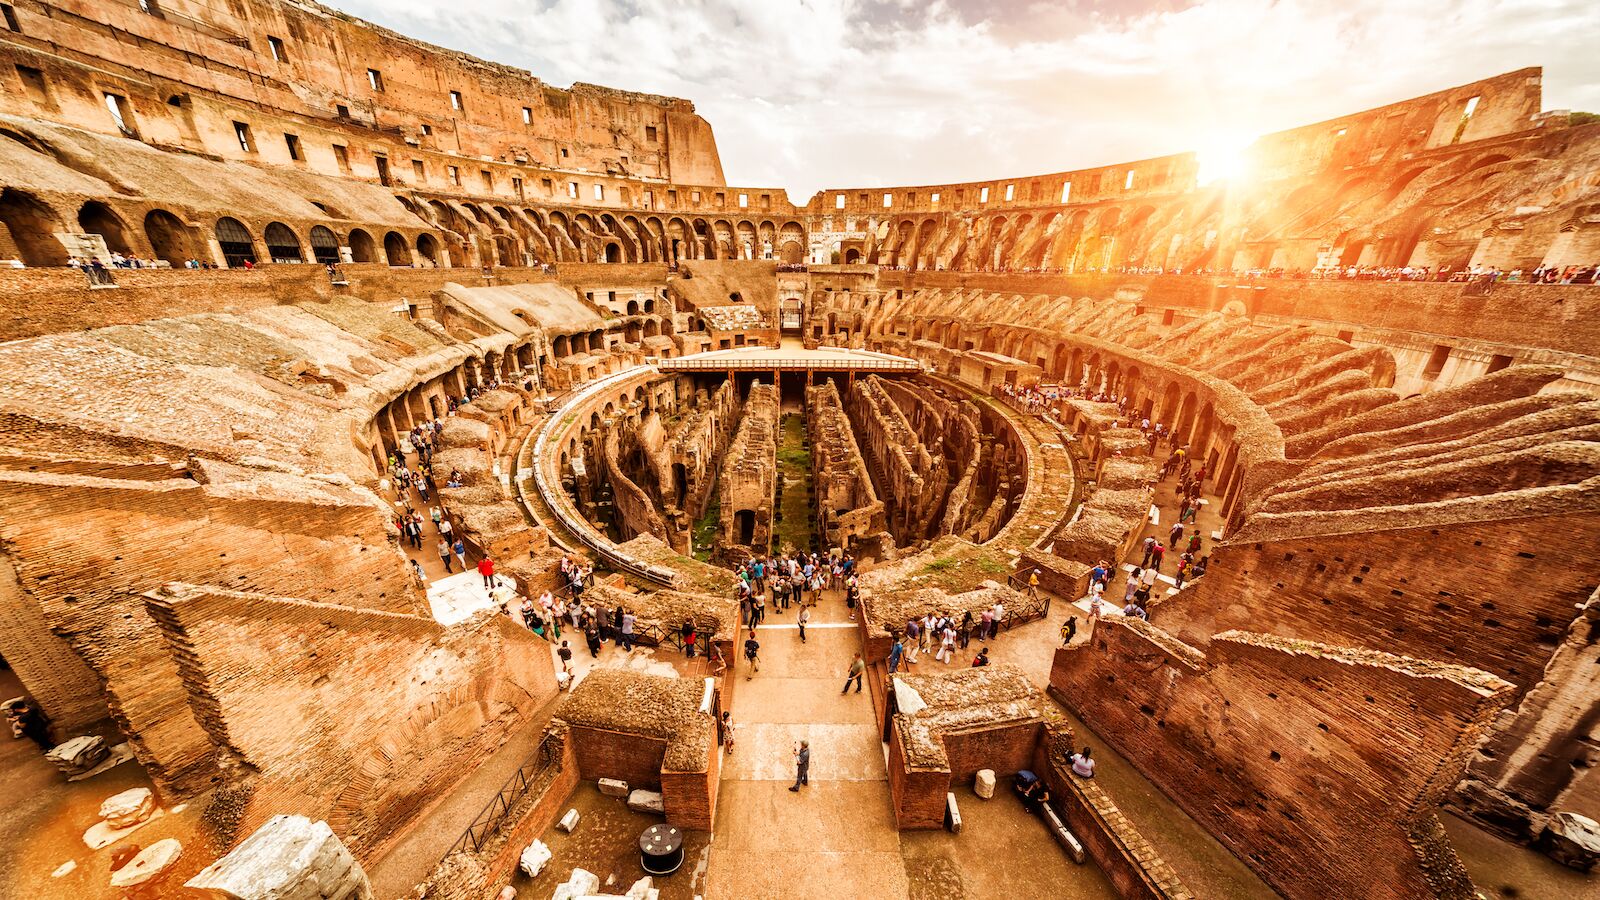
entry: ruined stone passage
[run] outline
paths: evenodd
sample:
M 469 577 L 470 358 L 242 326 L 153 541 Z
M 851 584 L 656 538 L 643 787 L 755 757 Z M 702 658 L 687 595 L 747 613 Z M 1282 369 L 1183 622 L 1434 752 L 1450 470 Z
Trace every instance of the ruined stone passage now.
M 881 558 L 893 543 L 887 532 L 886 507 L 877 494 L 835 384 L 832 380 L 806 390 L 806 424 L 812 447 L 811 455 L 818 528 L 825 548 L 837 547 L 859 551 L 864 543 L 868 544 L 867 554 Z
M 767 553 L 771 538 L 776 477 L 777 429 L 780 400 L 776 385 L 757 382 L 751 386 L 743 408 L 742 420 L 727 453 L 719 481 L 721 528 L 716 555 L 725 562 L 737 561 L 750 555 Z

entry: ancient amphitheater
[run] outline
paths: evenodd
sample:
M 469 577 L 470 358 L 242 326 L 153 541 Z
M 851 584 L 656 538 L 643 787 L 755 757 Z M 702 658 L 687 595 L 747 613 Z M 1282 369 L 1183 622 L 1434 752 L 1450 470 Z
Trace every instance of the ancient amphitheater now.
M 1597 897 L 1600 730 L 1600 123 L 1542 107 L 1540 69 L 1525 69 L 1260 138 L 1249 150 L 1252 178 L 1202 183 L 1193 153 L 981 183 L 826 189 L 799 205 L 781 188 L 726 185 L 712 130 L 690 101 L 583 84 L 560 90 L 525 72 L 428 45 L 307 1 L 3 0 L 0 58 L 0 696 L 21 736 L 4 747 L 0 896 L 24 898 L 965 897 Z M 1032 776 L 1049 799 L 1014 795 Z

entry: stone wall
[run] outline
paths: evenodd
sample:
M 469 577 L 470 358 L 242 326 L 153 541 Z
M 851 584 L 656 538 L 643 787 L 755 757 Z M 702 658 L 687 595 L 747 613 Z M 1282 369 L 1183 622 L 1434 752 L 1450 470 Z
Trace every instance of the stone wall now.
M 546 643 L 492 611 L 450 630 L 425 617 L 191 586 L 168 586 L 149 598 L 147 608 L 170 648 L 190 707 L 217 752 L 223 777 L 249 797 L 239 821 L 246 829 L 287 807 L 327 820 L 360 859 L 371 860 L 469 770 L 459 760 L 487 757 L 518 732 L 557 691 Z
M 1447 843 L 1423 840 L 1438 828 L 1435 809 L 1460 776 L 1468 755 L 1513 694 L 1514 686 L 1481 670 L 1237 631 L 1217 635 L 1204 655 L 1137 619 L 1101 618 L 1089 642 L 1057 651 L 1049 682 L 1055 695 L 1277 890 L 1292 898 L 1338 896 L 1471 898 L 1475 889 Z

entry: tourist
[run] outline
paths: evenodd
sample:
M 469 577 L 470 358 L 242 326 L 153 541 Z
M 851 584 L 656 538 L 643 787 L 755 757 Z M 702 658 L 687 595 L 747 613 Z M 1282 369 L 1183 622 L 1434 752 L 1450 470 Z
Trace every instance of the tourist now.
M 1061 627 L 1062 647 L 1070 646 L 1077 632 L 1077 616 L 1069 616 Z
M 803 605 L 800 609 L 797 620 L 799 636 L 802 643 L 806 643 L 806 634 L 805 629 L 810 617 L 809 607 Z
M 841 695 L 848 692 L 852 681 L 854 681 L 857 693 L 861 693 L 863 681 L 863 674 L 865 666 L 861 651 L 856 651 L 847 673 L 847 677 Z
M 901 638 L 897 633 L 892 636 L 892 645 L 888 657 L 889 674 L 896 674 L 904 653 L 904 647 Z
M 479 562 L 477 566 L 477 570 L 484 582 L 484 589 L 491 590 L 495 587 L 494 574 L 494 564 L 492 559 L 486 554 Z
M 956 633 L 947 618 L 940 633 L 940 649 L 935 658 L 948 665 L 953 657 L 956 646 Z
M 620 643 L 624 652 L 631 652 L 633 645 L 634 631 L 636 624 L 636 618 L 634 614 L 624 608 L 619 608 L 621 615 L 620 619 L 619 634 Z
M 1070 758 L 1071 767 L 1075 775 L 1084 778 L 1094 778 L 1095 762 L 1091 757 L 1091 749 L 1086 745 L 1080 753 L 1072 754 Z
M 794 752 L 797 768 L 797 779 L 795 784 L 788 789 L 793 792 L 798 792 L 801 786 L 809 786 L 808 773 L 810 761 L 809 741 L 802 740 Z
M 441 559 L 441 561 L 447 573 L 451 573 L 451 549 L 447 539 L 441 538 L 438 542 L 437 547 L 437 551 Z
M 990 662 L 989 660 L 987 647 L 982 647 L 970 666 L 975 668 L 988 666 Z
M 753 634 L 744 641 L 744 653 L 748 663 L 751 668 L 751 674 L 747 674 L 747 680 L 753 677 L 753 673 L 759 672 L 759 643 Z

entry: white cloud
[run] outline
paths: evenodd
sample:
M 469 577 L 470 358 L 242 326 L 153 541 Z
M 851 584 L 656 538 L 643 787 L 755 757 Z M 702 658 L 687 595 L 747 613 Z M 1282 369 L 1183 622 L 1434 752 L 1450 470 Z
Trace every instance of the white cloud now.
M 486 0 L 443 6 L 431 0 L 336 0 L 346 10 L 417 37 L 527 69 L 555 85 L 580 81 L 690 98 L 714 127 L 730 184 L 788 187 L 798 203 L 820 188 L 918 184 L 1019 176 L 1120 162 L 1190 149 L 1228 133 L 1256 134 L 1329 118 L 1531 65 L 1544 65 L 1546 107 L 1600 110 L 1600 64 L 1588 45 L 1600 24 L 1600 5 L 1588 0 L 1218 0 L 1129 11 L 1001 0 L 891 0 Z

